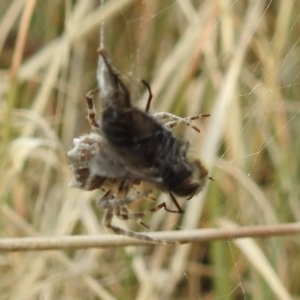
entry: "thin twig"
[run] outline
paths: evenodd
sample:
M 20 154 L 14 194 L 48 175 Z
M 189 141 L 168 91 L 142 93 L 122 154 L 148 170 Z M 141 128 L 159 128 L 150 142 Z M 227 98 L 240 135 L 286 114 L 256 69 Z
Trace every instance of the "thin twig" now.
M 121 247 L 132 245 L 155 245 L 145 241 L 133 239 L 124 236 L 114 235 L 94 235 L 92 236 L 73 236 L 51 237 L 10 238 L 0 239 L 0 251 L 36 251 L 51 250 L 74 249 Z M 155 232 L 147 234 L 151 237 L 163 240 L 169 243 L 179 242 L 179 244 L 197 242 L 208 242 L 216 240 L 230 240 L 238 238 L 252 237 L 267 237 L 289 235 L 300 234 L 300 222 L 296 223 L 289 223 L 276 225 L 252 226 L 238 228 L 222 229 L 204 229 L 188 230 L 165 232 Z

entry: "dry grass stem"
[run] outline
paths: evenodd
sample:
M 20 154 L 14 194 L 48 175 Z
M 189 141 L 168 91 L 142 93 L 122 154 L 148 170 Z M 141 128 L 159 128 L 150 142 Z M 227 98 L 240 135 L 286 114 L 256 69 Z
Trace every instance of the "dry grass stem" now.
M 296 263 L 300 249 L 299 236 L 300 219 L 299 184 L 300 140 L 298 136 L 300 120 L 299 88 L 300 84 L 299 1 L 262 0 L 243 1 L 225 0 L 203 1 L 181 0 L 105 0 L 55 1 L 15 0 L 0 2 L 0 108 L 0 273 L 0 300 L 21 299 L 79 299 L 133 299 L 137 300 L 154 299 L 298 299 L 300 295 L 299 277 L 300 265 Z M 143 233 L 170 242 L 177 242 L 180 246 L 159 246 L 121 236 L 107 234 L 102 224 L 103 212 L 96 203 L 103 195 L 102 190 L 84 191 L 67 187 L 72 175 L 66 154 L 72 147 L 72 139 L 91 132 L 83 96 L 96 86 L 97 52 L 100 42 L 99 33 L 103 34 L 104 46 L 132 94 L 133 104 L 144 110 L 148 96 L 139 79 L 147 80 L 153 93 L 150 112 L 169 112 L 182 117 L 209 112 L 210 117 L 192 121 L 201 133 L 181 125 L 172 129 L 178 138 L 190 142 L 189 155 L 201 160 L 215 181 L 210 180 L 199 194 L 191 199 L 178 198 L 184 214 L 172 214 L 161 210 L 141 218 L 152 230 Z M 173 204 L 167 194 L 153 187 L 152 201 L 143 198 L 132 202 L 128 208 L 133 212 L 146 211 L 164 201 L 171 210 Z M 135 232 L 143 231 L 135 222 L 114 217 L 113 224 Z M 101 100 L 95 97 L 97 117 L 101 115 Z M 133 188 L 144 190 L 144 184 Z
M 75 249 L 102 248 L 133 246 L 149 245 L 156 246 L 146 241 L 132 239 L 127 237 L 115 235 L 99 235 L 95 236 L 91 235 L 89 236 L 70 236 L 46 238 L 47 237 L 17 238 L 12 238 L 0 239 L 0 251 L 37 251 L 52 250 Z M 164 232 L 164 231 L 149 233 L 147 233 L 148 236 L 166 241 L 166 243 L 171 243 L 178 242 L 178 244 L 207 242 L 219 240 L 231 240 L 248 237 L 257 238 L 292 235 L 300 234 L 300 223 L 285 223 L 287 224 L 282 224 L 258 226 L 245 226 L 240 228 L 226 229 L 200 229 Z

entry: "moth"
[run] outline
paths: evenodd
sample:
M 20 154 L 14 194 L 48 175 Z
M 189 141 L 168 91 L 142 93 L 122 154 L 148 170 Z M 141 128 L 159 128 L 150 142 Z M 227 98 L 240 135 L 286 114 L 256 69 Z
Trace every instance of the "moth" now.
M 130 93 L 112 64 L 105 50 L 100 48 L 97 74 L 98 88 L 89 92 L 86 97 L 88 112 L 88 118 L 93 131 L 89 134 L 74 139 L 74 148 L 67 153 L 71 161 L 71 166 L 74 176 L 69 186 L 71 186 L 86 190 L 102 189 L 105 193 L 98 203 L 101 208 L 105 210 L 104 222 L 106 226 L 117 233 L 145 240 L 154 243 L 164 243 L 162 241 L 111 225 L 113 216 L 123 219 L 133 219 L 139 222 L 143 227 L 150 228 L 140 220 L 145 214 L 157 211 L 162 208 L 170 212 L 184 213 L 178 203 L 175 196 L 185 197 L 189 199 L 200 192 L 205 184 L 208 176 L 208 172 L 199 159 L 190 156 L 188 152 L 189 148 L 188 142 L 178 138 L 173 134 L 172 129 L 175 125 L 183 123 L 197 130 L 197 128 L 191 125 L 191 121 L 201 117 L 210 116 L 206 114 L 183 118 L 165 112 L 150 114 L 149 108 L 152 97 L 151 88 L 146 82 L 142 81 L 148 90 L 149 94 L 146 110 L 142 110 L 137 107 L 133 106 Z M 170 210 L 164 202 L 157 205 L 147 212 L 132 212 L 127 208 L 128 204 L 139 198 L 147 198 L 152 190 L 140 191 L 136 187 L 142 182 L 161 190 L 169 194 L 171 199 L 176 206 L 176 210 Z M 102 109 L 100 119 L 97 119 L 93 101 L 93 97 L 98 91 Z

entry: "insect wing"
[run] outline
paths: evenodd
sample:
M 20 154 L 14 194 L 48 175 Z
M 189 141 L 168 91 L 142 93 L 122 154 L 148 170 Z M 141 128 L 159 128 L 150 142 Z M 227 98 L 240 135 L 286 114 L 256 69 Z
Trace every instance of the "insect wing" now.
M 114 70 L 107 53 L 104 49 L 99 50 L 99 55 L 97 73 L 97 78 L 99 89 L 99 93 L 102 103 L 103 108 L 105 108 L 113 106 L 115 110 L 122 110 L 126 108 L 130 108 L 131 106 L 130 99 L 130 95 L 127 89 L 119 78 L 118 74 L 116 70 Z

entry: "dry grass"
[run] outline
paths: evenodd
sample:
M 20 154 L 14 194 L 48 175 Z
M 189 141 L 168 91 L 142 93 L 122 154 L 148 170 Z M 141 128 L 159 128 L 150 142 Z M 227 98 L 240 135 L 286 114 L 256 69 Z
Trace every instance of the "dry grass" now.
M 300 179 L 298 134 L 300 105 L 298 101 L 300 58 L 298 2 L 276 0 L 271 2 L 259 0 L 250 1 L 134 0 L 107 0 L 104 7 L 92 0 L 70 1 L 53 1 L 16 0 L 0 2 L 0 133 L 1 141 L 0 156 L 0 237 L 52 237 L 68 235 L 92 235 L 106 233 L 100 221 L 102 213 L 94 204 L 100 193 L 68 189 L 68 185 L 71 175 L 65 153 L 70 149 L 74 137 L 90 130 L 86 115 L 84 96 L 89 89 L 96 86 L 97 49 L 101 24 L 104 19 L 105 46 L 119 69 L 133 74 L 132 78 L 144 78 L 150 82 L 154 95 L 153 110 L 168 111 L 184 116 L 204 112 L 211 113 L 211 118 L 196 125 L 202 129 L 200 135 L 187 129 L 186 133 L 192 144 L 192 149 L 206 164 L 215 178 L 200 195 L 187 202 L 181 201 L 186 213 L 182 216 L 157 212 L 146 220 L 155 231 L 218 227 L 235 231 L 237 226 L 266 225 L 300 222 L 299 183 Z M 13 299 L 231 299 L 300 299 L 298 254 L 300 249 L 299 238 L 273 238 L 197 243 L 175 247 L 136 247 L 38 252 L 5 252 L 0 255 L 0 300 Z M 134 203 L 133 210 L 141 210 L 144 203 Z M 121 226 L 137 229 L 134 224 L 123 223 Z M 146 98 L 141 96 L 141 106 Z

